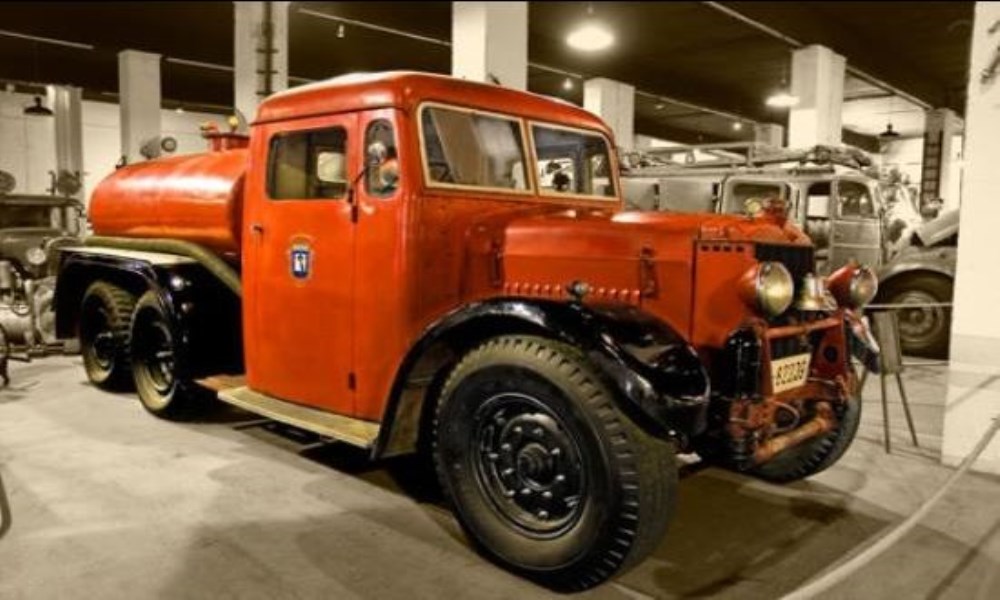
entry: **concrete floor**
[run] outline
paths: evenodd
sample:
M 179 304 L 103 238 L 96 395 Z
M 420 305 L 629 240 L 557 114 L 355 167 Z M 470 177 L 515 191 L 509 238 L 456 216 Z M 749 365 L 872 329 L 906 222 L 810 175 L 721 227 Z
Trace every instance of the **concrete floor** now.
M 370 465 L 359 452 L 339 445 L 317 445 L 292 432 L 236 411 L 223 411 L 204 423 L 174 424 L 149 417 L 131 396 L 104 394 L 86 384 L 78 358 L 56 358 L 12 368 L 12 388 L 0 391 L 0 469 L 13 506 L 14 526 L 0 544 L 0 598 L 540 598 L 552 595 L 493 566 L 473 553 L 416 460 L 397 460 Z M 924 450 L 911 448 L 898 404 L 892 413 L 894 454 L 883 454 L 876 380 L 868 383 L 863 426 L 856 444 L 837 466 L 809 481 L 779 488 L 711 468 L 690 474 L 681 481 L 677 519 L 654 557 L 614 582 L 580 596 L 586 598 L 774 598 L 797 587 L 914 510 L 951 472 L 936 463 L 945 390 L 943 367 L 911 369 L 906 377 Z M 825 596 L 831 598 L 1000 598 L 1000 480 L 971 474 L 900 544 Z

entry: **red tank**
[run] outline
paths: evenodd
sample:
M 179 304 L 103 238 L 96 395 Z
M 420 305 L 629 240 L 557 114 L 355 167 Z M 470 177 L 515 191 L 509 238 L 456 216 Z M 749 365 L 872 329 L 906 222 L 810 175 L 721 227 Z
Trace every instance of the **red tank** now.
M 91 198 L 89 212 L 95 234 L 103 236 L 180 239 L 197 243 L 222 254 L 239 254 L 243 185 L 247 162 L 247 151 L 244 147 L 197 154 L 177 156 L 142 162 L 121 168 L 103 180 L 95 189 Z

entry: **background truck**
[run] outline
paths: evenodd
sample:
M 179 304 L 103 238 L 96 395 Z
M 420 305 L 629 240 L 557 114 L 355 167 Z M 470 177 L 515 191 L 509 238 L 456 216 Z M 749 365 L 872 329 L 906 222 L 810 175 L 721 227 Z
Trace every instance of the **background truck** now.
M 59 248 L 69 245 L 78 245 L 82 218 L 82 204 L 73 198 L 56 195 L 21 194 L 15 191 L 16 182 L 10 174 L 0 171 L 0 375 L 5 374 L 4 365 L 7 358 L 13 354 L 24 360 L 62 349 L 63 345 L 56 337 L 53 303 L 56 272 L 58 268 Z
M 586 589 L 641 561 L 656 547 L 670 520 L 678 483 L 674 453 L 696 451 L 713 463 L 781 483 L 806 477 L 835 463 L 854 438 L 861 409 L 851 353 L 872 365 L 877 352 L 859 311 L 878 286 L 871 270 L 850 264 L 824 280 L 810 277 L 814 250 L 804 235 L 778 214 L 763 218 L 623 212 L 617 163 L 608 127 L 583 109 L 532 94 L 427 74 L 389 73 L 342 77 L 276 94 L 261 104 L 248 136 L 208 131 L 212 151 L 125 166 L 98 185 L 90 202 L 94 237 L 63 253 L 56 297 L 58 331 L 79 338 L 88 378 L 105 389 L 134 386 L 144 407 L 161 418 L 182 418 L 205 408 L 205 387 L 227 403 L 369 450 L 373 458 L 427 450 L 460 522 L 479 550 L 505 567 L 556 589 Z
M 934 251 L 920 241 L 924 221 L 906 193 L 888 203 L 879 181 L 870 174 L 870 160 L 862 152 L 842 147 L 819 146 L 805 150 L 777 149 L 750 144 L 719 144 L 656 149 L 653 154 L 632 157 L 633 164 L 623 181 L 626 205 L 637 210 L 746 214 L 748 209 L 759 210 L 759 203 L 766 198 L 779 198 L 788 203 L 791 218 L 809 235 L 816 247 L 816 271 L 825 275 L 854 260 L 876 267 L 880 282 L 879 304 L 918 304 L 927 306 L 899 310 L 901 345 L 906 354 L 946 359 L 950 333 L 950 308 L 939 305 L 951 303 L 955 261 L 954 236 L 934 240 Z M 930 229 L 958 224 L 947 217 Z

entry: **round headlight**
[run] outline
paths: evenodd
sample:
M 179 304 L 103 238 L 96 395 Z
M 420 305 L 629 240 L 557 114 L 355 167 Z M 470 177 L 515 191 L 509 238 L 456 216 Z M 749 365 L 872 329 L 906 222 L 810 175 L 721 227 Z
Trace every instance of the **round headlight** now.
M 877 294 L 878 288 L 878 278 L 872 269 L 852 262 L 837 270 L 828 277 L 826 282 L 828 287 L 840 305 L 858 309 L 871 302 Z
M 26 258 L 28 263 L 34 266 L 40 266 L 46 263 L 47 259 L 47 254 L 43 248 L 39 247 L 31 247 L 26 252 Z
M 744 291 L 743 297 L 757 310 L 768 316 L 776 316 L 786 311 L 794 300 L 794 282 L 790 273 L 781 263 L 773 262 L 761 262 L 750 269 L 743 278 Z
M 851 305 L 856 308 L 863 307 L 872 301 L 878 292 L 878 278 L 870 268 L 862 266 L 857 269 L 851 278 L 849 288 L 849 294 Z

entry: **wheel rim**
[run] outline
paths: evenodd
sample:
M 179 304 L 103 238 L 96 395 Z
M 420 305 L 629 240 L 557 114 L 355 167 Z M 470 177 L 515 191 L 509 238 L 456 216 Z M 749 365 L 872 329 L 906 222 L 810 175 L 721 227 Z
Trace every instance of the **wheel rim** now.
M 175 384 L 174 371 L 175 367 L 172 336 L 166 324 L 147 310 L 137 316 L 137 326 L 133 342 L 136 350 L 137 366 L 143 370 L 154 390 L 161 396 L 169 394 Z
M 935 338 L 942 335 L 947 323 L 947 316 L 943 307 L 934 307 L 932 308 L 903 308 L 898 311 L 898 317 L 901 342 L 907 346 L 917 346 L 922 347 L 931 344 Z M 911 290 L 900 294 L 893 299 L 892 304 L 917 304 L 940 303 L 939 299 L 925 292 L 917 290 Z
M 511 525 L 537 536 L 556 535 L 573 525 L 582 512 L 587 489 L 583 459 L 578 445 L 558 416 L 538 399 L 521 393 L 503 393 L 490 398 L 477 409 L 475 416 L 476 429 L 470 453 L 474 458 L 478 483 L 498 514 Z
M 115 336 L 111 326 L 111 317 L 107 307 L 100 303 L 92 303 L 89 308 L 88 315 L 82 320 L 81 327 L 83 346 L 84 351 L 88 353 L 97 367 L 104 371 L 109 371 L 113 368 L 115 359 Z

